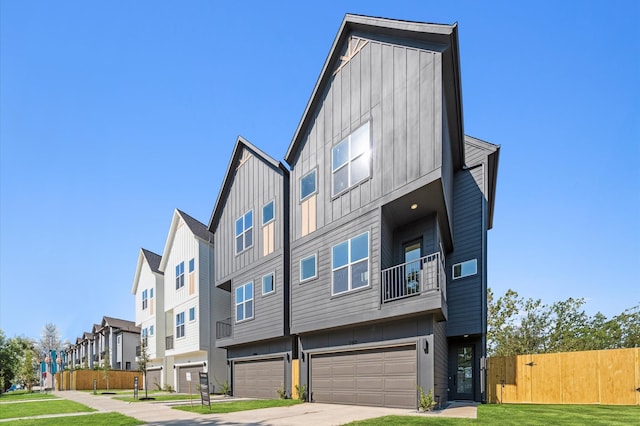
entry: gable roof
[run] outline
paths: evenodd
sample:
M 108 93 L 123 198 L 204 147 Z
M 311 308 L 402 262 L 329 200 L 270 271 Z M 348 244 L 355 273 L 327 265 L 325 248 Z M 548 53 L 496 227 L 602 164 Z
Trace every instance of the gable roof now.
M 152 272 L 159 275 L 163 275 L 163 273 L 159 268 L 161 261 L 161 256 L 155 253 L 141 247 L 139 254 L 136 269 L 132 286 L 131 293 L 135 295 L 137 291 L 143 264 L 146 262 L 149 266 Z
M 115 328 L 120 330 L 136 332 L 140 332 L 140 328 L 136 326 L 133 321 L 126 320 L 110 317 L 104 316 L 102 322 L 102 328 L 109 327 Z
M 158 265 L 158 270 L 163 273 L 165 271 L 169 253 L 174 241 L 180 220 L 184 221 L 192 234 L 206 243 L 213 244 L 213 235 L 204 224 L 191 216 L 178 209 L 175 209 L 167 238 L 159 266 Z
M 487 165 L 484 177 L 487 183 L 487 187 L 485 188 L 488 208 L 488 221 L 487 225 L 488 229 L 492 229 L 495 200 L 497 178 L 499 157 L 500 149 L 500 145 L 493 144 L 465 134 L 465 144 L 469 144 L 479 148 L 487 153 Z
M 334 41 L 301 119 L 285 156 L 286 163 L 292 166 L 305 138 L 306 133 L 313 120 L 314 112 L 322 101 L 322 97 L 326 86 L 330 84 L 333 78 L 333 72 L 341 58 L 341 49 L 353 32 L 363 33 L 436 44 L 450 47 L 442 52 L 443 60 L 443 75 L 453 75 L 453 79 L 443 79 L 447 100 L 447 116 L 450 123 L 459 123 L 456 129 L 450 128 L 453 136 L 451 143 L 456 148 L 452 150 L 454 165 L 456 169 L 462 166 L 464 159 L 464 133 L 462 117 L 462 102 L 458 45 L 457 25 L 436 24 L 380 18 L 348 14 L 344 18 L 337 35 Z
M 257 158 L 272 168 L 272 169 L 286 177 L 290 173 L 284 164 L 274 159 L 241 136 L 238 136 L 224 177 L 221 189 L 219 192 L 210 220 L 208 230 L 213 233 L 217 226 L 223 210 L 224 202 L 229 194 L 238 164 L 241 158 L 243 150 L 246 149 L 252 153 Z

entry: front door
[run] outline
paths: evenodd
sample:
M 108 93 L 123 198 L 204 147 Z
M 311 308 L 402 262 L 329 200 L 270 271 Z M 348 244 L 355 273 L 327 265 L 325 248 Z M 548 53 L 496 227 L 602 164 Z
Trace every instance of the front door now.
M 453 350 L 451 354 L 450 365 L 452 369 L 449 376 L 449 384 L 450 392 L 449 399 L 454 400 L 474 400 L 474 349 L 473 345 L 460 344 L 452 347 Z
M 406 295 L 415 294 L 420 292 L 420 272 L 421 266 L 420 262 L 421 254 L 421 243 L 419 239 L 410 243 L 404 245 L 405 278 L 406 276 L 405 287 Z

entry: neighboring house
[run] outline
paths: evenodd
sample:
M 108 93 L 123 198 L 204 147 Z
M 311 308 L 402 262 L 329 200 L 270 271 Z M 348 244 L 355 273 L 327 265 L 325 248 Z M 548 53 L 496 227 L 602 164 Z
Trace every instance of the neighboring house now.
M 229 293 L 213 286 L 213 236 L 202 223 L 179 210 L 175 210 L 166 242 L 158 269 L 164 274 L 165 281 L 164 285 L 165 339 L 165 352 L 168 384 L 180 392 L 194 391 L 198 380 L 198 372 L 209 372 L 210 390 L 214 390 L 217 381 L 222 381 L 226 374 L 226 351 L 214 347 L 215 332 L 214 323 L 229 317 L 228 304 Z
M 134 322 L 105 316 L 95 334 L 98 341 L 99 339 L 99 366 L 103 367 L 105 360 L 111 369 L 122 370 L 138 370 L 136 358 L 136 347 L 140 345 L 140 328 L 136 326 Z
M 153 389 L 157 387 L 162 388 L 167 382 L 166 376 L 168 372 L 173 376 L 173 371 L 169 372 L 165 360 L 165 332 L 166 328 L 164 306 L 164 275 L 159 269 L 161 256 L 150 251 L 142 248 L 139 254 L 135 275 L 131 292 L 135 295 L 135 323 L 141 330 L 141 344 L 146 346 L 149 359 L 147 366 L 147 375 L 146 379 L 148 388 Z
M 271 158 L 240 136 L 237 140 L 208 228 L 214 233 L 215 286 L 227 292 L 225 312 L 230 312 L 227 320 L 216 322 L 216 346 L 227 349 L 228 366 L 227 379 L 236 397 L 277 398 L 276 388 L 282 388 L 291 396 L 291 374 L 296 342 L 289 333 L 290 296 L 288 255 L 289 207 L 288 170 L 283 164 Z
M 297 336 L 300 355 L 300 381 L 307 386 L 311 401 L 416 408 L 416 385 L 434 393 L 441 402 L 454 399 L 485 400 L 486 279 L 486 232 L 491 229 L 499 147 L 464 135 L 457 25 L 443 25 L 346 15 L 285 157 L 291 169 L 291 333 Z
M 94 362 L 94 336 L 92 332 L 84 332 L 79 342 L 80 348 L 79 352 L 80 356 L 80 368 L 93 368 Z

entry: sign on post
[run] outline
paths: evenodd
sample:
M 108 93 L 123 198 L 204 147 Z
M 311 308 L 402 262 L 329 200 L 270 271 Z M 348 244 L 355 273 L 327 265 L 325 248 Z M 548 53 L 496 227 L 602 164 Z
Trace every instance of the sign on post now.
M 208 373 L 204 372 L 199 372 L 199 381 L 201 398 L 202 406 L 204 406 L 205 402 L 208 404 L 209 408 L 211 408 L 208 380 Z
M 139 387 L 138 382 L 138 378 L 136 375 L 134 378 L 134 399 L 138 399 L 138 391 Z

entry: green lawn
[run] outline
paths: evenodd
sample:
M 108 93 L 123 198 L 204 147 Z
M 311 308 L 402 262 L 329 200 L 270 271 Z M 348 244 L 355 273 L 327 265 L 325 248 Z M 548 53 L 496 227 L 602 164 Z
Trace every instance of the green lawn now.
M 226 402 L 211 402 L 211 408 L 201 405 L 200 401 L 194 401 L 194 406 L 192 407 L 188 405 L 172 407 L 175 409 L 203 414 L 217 413 L 218 414 L 265 408 L 289 406 L 302 403 L 302 401 L 289 399 L 275 399 L 273 400 L 249 400 Z
M 77 416 L 68 416 L 61 419 L 53 419 L 49 418 L 20 420 L 11 423 L 23 426 L 47 426 L 52 424 L 52 420 L 57 420 L 67 426 L 81 425 L 104 426 L 121 426 L 140 425 L 145 423 L 133 418 L 125 416 L 119 413 L 100 413 Z
M 185 400 L 189 400 L 189 394 L 166 394 L 162 395 L 154 394 L 149 393 L 149 398 L 155 398 L 152 400 L 140 400 L 140 398 L 144 398 L 144 393 L 139 393 L 139 399 L 134 399 L 132 395 L 130 396 L 117 396 L 112 398 L 123 401 L 130 402 L 139 402 L 168 401 Z M 200 402 L 200 394 L 196 394 L 192 395 L 192 400 Z
M 13 391 L 15 392 L 4 393 L 0 395 L 0 402 L 5 402 L 21 400 L 44 399 L 51 399 L 58 397 L 50 393 L 46 393 L 34 392 L 30 393 L 27 391 Z
M 367 420 L 349 423 L 349 425 L 367 426 L 400 425 L 546 425 L 627 425 L 640 424 L 640 406 L 573 405 L 537 405 L 511 404 L 495 405 L 479 405 L 477 419 L 454 419 L 431 416 L 427 414 L 419 416 L 388 416 Z
M 55 400 L 53 401 L 34 401 L 0 405 L 0 419 L 4 419 L 35 416 L 49 414 L 77 413 L 80 412 L 91 412 L 96 410 L 76 402 L 65 400 Z

